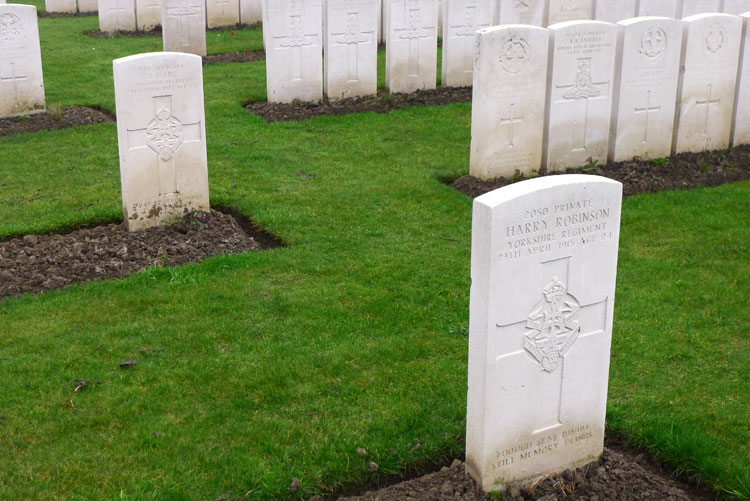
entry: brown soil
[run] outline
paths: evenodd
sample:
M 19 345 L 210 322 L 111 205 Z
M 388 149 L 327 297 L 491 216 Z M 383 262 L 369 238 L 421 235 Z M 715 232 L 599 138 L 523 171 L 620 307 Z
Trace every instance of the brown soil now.
M 38 17 L 43 18 L 58 18 L 81 17 L 85 17 L 98 16 L 98 12 L 91 12 L 79 13 L 81 12 L 73 13 L 52 12 L 42 11 L 38 11 Z
M 132 37 L 136 38 L 145 37 L 159 37 L 163 34 L 160 26 L 157 26 L 152 29 L 147 31 L 122 31 L 104 32 L 100 30 L 95 30 L 86 32 L 86 35 L 98 39 L 126 37 Z
M 642 193 L 697 187 L 708 187 L 750 179 L 750 144 L 726 150 L 720 150 L 698 153 L 684 153 L 658 161 L 636 160 L 599 166 L 592 166 L 576 169 L 568 169 L 567 173 L 584 173 L 606 177 L 622 182 L 625 197 Z M 475 197 L 501 187 L 523 179 L 523 177 L 509 179 L 503 178 L 485 181 L 467 175 L 454 180 L 451 185 L 456 189 L 470 196 Z M 553 175 L 560 173 L 549 173 Z
M 29 133 L 47 130 L 63 129 L 79 125 L 89 125 L 114 121 L 114 117 L 102 110 L 89 107 L 64 107 L 60 113 L 56 113 L 49 108 L 46 112 L 19 117 L 5 118 L 0 118 L 0 137 L 22 133 Z
M 265 59 L 265 51 L 246 51 L 244 52 L 230 52 L 221 54 L 209 55 L 203 57 L 203 65 L 208 65 L 218 63 L 227 63 L 250 62 L 260 61 Z
M 449 87 L 439 87 L 433 90 L 421 90 L 411 94 L 392 94 L 386 91 L 379 91 L 377 95 L 344 99 L 337 101 L 324 100 L 320 103 L 311 103 L 296 101 L 289 104 L 262 102 L 251 103 L 246 106 L 247 110 L 262 117 L 267 122 L 303 120 L 322 115 L 340 115 L 363 112 L 385 113 L 393 110 L 425 105 L 438 105 L 456 102 L 470 101 L 472 97 L 472 87 L 453 88 Z
M 254 251 L 270 247 L 278 247 L 281 243 L 253 225 L 251 221 L 216 211 L 191 213 L 178 223 L 135 232 L 127 232 L 121 223 L 80 229 L 64 234 L 38 236 L 29 235 L 0 242 L 0 298 L 27 293 L 36 293 L 73 284 L 112 278 L 121 278 L 150 267 L 181 265 L 202 260 L 212 255 Z

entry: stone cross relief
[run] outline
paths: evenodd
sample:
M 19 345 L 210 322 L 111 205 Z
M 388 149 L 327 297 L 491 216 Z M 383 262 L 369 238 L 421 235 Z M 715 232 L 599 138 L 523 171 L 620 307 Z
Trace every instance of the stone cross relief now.
M 191 142 L 202 142 L 200 122 L 184 124 L 172 113 L 172 95 L 169 96 L 157 96 L 153 98 L 154 112 L 155 116 L 146 127 L 139 129 L 128 129 L 128 149 L 132 151 L 146 148 L 151 150 L 154 154 L 154 167 L 158 169 L 159 185 L 159 196 L 178 193 L 175 156 L 183 144 Z
M 166 9 L 168 18 L 176 18 L 178 22 L 179 30 L 180 47 L 191 47 L 193 43 L 192 36 L 193 31 L 190 28 L 190 23 L 197 20 L 200 24 L 203 11 L 203 3 L 197 3 L 182 7 L 171 7 Z
M 398 34 L 398 38 L 402 40 L 408 40 L 409 46 L 409 77 L 419 77 L 420 44 L 420 40 L 425 40 L 432 39 L 434 35 L 435 26 L 422 26 L 421 19 L 421 9 L 417 8 L 410 8 L 408 15 L 408 24 L 406 28 L 396 29 L 393 31 Z
M 223 20 L 227 18 L 226 9 L 229 3 L 229 0 L 216 0 L 215 3 L 216 4 L 221 6 L 221 12 L 220 16 Z
M 523 115 L 519 116 L 516 116 L 515 103 L 510 103 L 510 116 L 503 118 L 501 116 L 500 123 L 501 126 L 509 126 L 509 137 L 508 148 L 515 148 L 515 124 L 522 124 L 524 119 Z
M 706 98 L 700 100 L 696 100 L 695 107 L 705 107 L 704 135 L 706 143 L 706 149 L 709 149 L 711 145 L 711 136 L 709 132 L 710 118 L 710 110 L 712 105 L 720 106 L 721 100 L 719 99 L 712 99 L 712 84 L 707 84 Z
M 347 14 L 347 27 L 345 32 L 331 33 L 334 38 L 335 44 L 339 46 L 343 45 L 347 46 L 348 70 L 348 74 L 347 81 L 352 82 L 359 81 L 359 46 L 363 44 L 372 44 L 375 35 L 374 31 L 362 31 L 360 25 L 358 12 L 352 12 Z
M 273 37 L 274 40 L 280 40 L 279 46 L 274 48 L 274 50 L 282 50 L 291 51 L 293 59 L 291 65 L 294 72 L 292 80 L 297 81 L 302 80 L 302 69 L 303 65 L 302 54 L 303 47 L 314 46 L 318 38 L 318 33 L 304 34 L 303 22 L 301 14 L 292 14 L 290 17 L 290 36 Z
M 647 94 L 647 98 L 645 107 L 634 107 L 634 114 L 639 115 L 645 115 L 645 123 L 644 130 L 643 143 L 648 143 L 648 135 L 649 131 L 650 115 L 653 113 L 661 113 L 661 106 L 652 106 L 651 101 L 652 91 L 648 89 Z
M 464 73 L 473 73 L 473 62 L 474 36 L 476 31 L 490 25 L 486 23 L 480 24 L 477 23 L 477 8 L 475 4 L 465 5 L 463 20 L 461 24 L 451 25 L 451 28 L 455 31 L 451 34 L 455 37 L 464 37 Z
M 115 3 L 111 10 L 116 12 L 116 18 L 117 28 L 120 29 L 127 25 L 128 21 L 127 12 L 128 11 L 127 6 L 121 6 L 120 4 L 122 0 L 115 0 Z M 123 16 L 127 16 L 124 19 Z
M 605 331 L 609 296 L 593 303 L 582 306 L 568 288 L 571 256 L 542 263 L 542 282 L 537 284 L 540 294 L 536 304 L 529 304 L 527 316 L 509 324 L 496 324 L 497 348 L 495 354 L 495 363 L 506 363 L 510 360 L 518 364 L 522 358 L 537 366 L 539 387 L 529 398 L 533 400 L 535 421 L 532 425 L 534 434 L 542 433 L 563 425 L 563 385 L 565 378 L 565 358 L 575 344 L 586 338 L 604 335 Z
M 10 83 L 12 86 L 14 98 L 16 106 L 19 106 L 19 96 L 18 81 L 24 81 L 28 79 L 27 75 L 18 75 L 16 68 L 16 63 L 9 63 L 10 70 L 9 75 L 0 70 L 0 84 Z M 0 69 L 3 67 L 0 63 Z

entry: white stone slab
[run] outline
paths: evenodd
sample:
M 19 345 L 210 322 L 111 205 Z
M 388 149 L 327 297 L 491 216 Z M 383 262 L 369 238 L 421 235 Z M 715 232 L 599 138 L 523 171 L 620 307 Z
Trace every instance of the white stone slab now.
M 677 18 L 681 18 L 681 0 L 640 0 L 638 11 L 638 16 L 657 16 Z
M 513 176 L 517 171 L 527 175 L 540 170 L 542 162 L 543 133 L 545 121 L 544 105 L 546 97 L 549 46 L 548 29 L 526 25 L 502 25 L 481 30 L 476 37 L 477 49 L 473 87 L 472 132 L 470 163 L 470 172 L 472 176 L 484 179 Z
M 740 17 L 724 14 L 698 14 L 684 19 L 683 72 L 681 79 L 675 123 L 676 127 L 673 143 L 673 152 L 677 153 L 689 151 L 696 152 L 729 147 L 732 120 L 734 108 L 735 90 L 743 23 Z
M 392 93 L 409 93 L 422 89 L 432 89 L 436 88 L 437 68 L 437 33 L 438 5 L 435 0 L 389 0 L 386 51 L 386 86 Z
M 729 14 L 740 15 L 747 12 L 750 12 L 750 0 L 724 0 L 723 12 Z
M 595 7 L 595 14 L 594 18 L 597 20 L 614 23 L 636 16 L 636 0 L 596 0 Z
M 721 0 L 682 0 L 682 8 L 681 15 L 683 18 L 702 13 L 712 13 L 721 12 Z
M 184 52 L 204 56 L 206 55 L 205 3 L 200 0 L 162 0 L 162 34 L 164 51 L 173 52 Z
M 594 10 L 593 5 L 594 0 L 549 0 L 549 6 L 547 22 L 550 25 L 573 20 L 588 20 L 592 19 Z
M 736 102 L 732 138 L 732 145 L 750 144 L 750 12 L 742 14 L 743 24 L 742 52 L 740 62 L 740 68 L 738 72 Z
M 322 99 L 323 85 L 322 40 L 322 5 L 320 0 L 263 0 L 263 31 L 266 48 L 267 91 L 269 102 L 288 103 L 296 99 L 306 102 L 318 102 Z
M 251 25 L 262 22 L 262 9 L 261 0 L 240 0 L 240 21 L 242 24 Z
M 98 15 L 100 31 L 104 32 L 125 31 L 135 31 L 136 25 L 135 0 L 98 0 Z
M 548 117 L 545 139 L 546 164 L 548 171 L 556 171 L 585 165 L 590 162 L 605 163 L 607 158 L 616 54 L 616 47 L 618 27 L 613 24 L 596 21 L 573 21 L 550 26 L 551 56 L 552 61 L 547 103 Z
M 0 5 L 0 118 L 33 114 L 45 111 L 45 97 L 36 6 L 13 4 Z
M 615 181 L 594 176 L 568 175 L 538 178 L 505 187 L 474 199 L 472 234 L 466 453 L 466 469 L 487 491 L 502 490 L 505 485 L 522 484 L 543 476 L 596 461 L 603 451 L 604 428 L 615 293 L 622 185 Z
M 45 0 L 45 8 L 46 12 L 55 13 L 77 13 L 77 7 L 76 0 Z
M 162 21 L 162 9 L 161 0 L 136 0 L 136 14 L 138 30 L 147 31 L 161 25 Z
M 495 22 L 496 25 L 505 24 L 524 24 L 538 26 L 546 26 L 546 20 L 548 8 L 548 0 L 497 0 Z
M 234 26 L 240 23 L 240 0 L 206 0 L 206 5 L 207 27 L 212 28 L 227 26 Z
M 113 61 L 118 138 L 124 218 L 129 231 L 135 231 L 173 220 L 193 211 L 209 211 L 209 200 L 202 72 L 202 59 L 198 56 L 184 53 L 162 52 L 133 55 Z
M 493 22 L 492 0 L 452 0 L 443 2 L 444 20 L 442 35 L 442 86 L 449 87 L 471 86 L 474 62 L 474 52 L 475 35 L 478 30 L 492 26 Z
M 326 43 L 325 48 L 325 73 L 324 78 L 325 92 L 329 99 L 335 100 L 352 97 L 377 94 L 377 25 L 380 6 L 379 0 L 327 0 L 325 18 Z
M 97 12 L 98 8 L 98 0 L 78 0 L 78 12 L 83 13 L 93 13 Z
M 609 161 L 624 161 L 639 157 L 648 159 L 668 157 L 671 152 L 682 43 L 682 22 L 676 19 L 659 17 L 637 17 L 620 22 L 618 57 L 615 88 Z

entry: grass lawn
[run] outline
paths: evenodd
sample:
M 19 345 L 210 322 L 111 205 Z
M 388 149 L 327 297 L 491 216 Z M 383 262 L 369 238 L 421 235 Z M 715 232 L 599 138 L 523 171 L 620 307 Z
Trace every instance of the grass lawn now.
M 438 181 L 468 173 L 471 103 L 396 111 L 387 115 L 363 114 L 270 125 L 242 109 L 241 102 L 265 99 L 264 62 L 204 66 L 211 203 L 235 207 L 284 240 L 289 247 L 249 254 L 217 257 L 188 267 L 148 270 L 127 279 L 88 284 L 39 295 L 0 300 L 0 499 L 293 499 L 350 488 L 464 454 L 471 200 Z M 624 203 L 608 414 L 610 427 L 720 491 L 750 500 L 749 354 L 750 236 L 750 181 L 722 187 L 632 197 Z M 48 232 L 98 221 L 116 221 L 122 217 L 115 124 L 0 138 L 0 237 Z M 99 28 L 96 17 L 39 20 L 48 105 L 99 105 L 114 112 L 111 59 L 161 48 L 160 38 L 93 39 L 82 33 Z M 208 34 L 208 53 L 261 48 L 260 29 Z M 76 393 L 74 380 L 99 381 Z M 123 371 L 118 363 L 136 358 L 139 365 Z M 287 488 L 295 476 L 301 487 L 293 494 Z M 367 458 L 356 455 L 357 446 L 368 450 Z

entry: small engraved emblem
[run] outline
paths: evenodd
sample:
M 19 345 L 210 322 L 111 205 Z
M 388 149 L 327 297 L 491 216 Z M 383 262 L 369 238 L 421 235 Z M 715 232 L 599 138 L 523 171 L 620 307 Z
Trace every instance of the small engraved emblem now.
M 570 88 L 563 93 L 563 97 L 566 99 L 570 99 L 591 98 L 600 96 L 602 92 L 601 87 L 592 85 L 591 70 L 588 60 L 584 59 L 585 60 L 579 60 L 579 63 L 575 82 L 575 86 Z
M 7 13 L 0 16 L 0 39 L 7 41 L 17 38 L 23 31 L 23 24 L 21 20 L 16 14 Z
M 647 30 L 643 36 L 642 39 L 640 51 L 643 55 L 649 58 L 655 58 L 663 54 L 667 46 L 667 34 L 660 28 L 653 27 Z
M 506 40 L 503 44 L 500 52 L 499 61 L 503 69 L 509 73 L 519 73 L 526 65 L 530 58 L 530 46 L 526 40 L 519 36 L 513 36 Z
M 580 304 L 572 295 L 567 292 L 567 286 L 555 277 L 552 282 L 543 290 L 544 298 L 533 310 L 528 317 L 526 326 L 528 330 L 524 336 L 524 349 L 532 355 L 542 366 L 542 370 L 551 373 L 559 366 L 562 358 L 578 338 L 581 330 L 579 319 Z
M 531 4 L 532 0 L 515 0 L 514 3 L 514 7 L 519 10 L 526 10 L 531 7 Z
M 723 48 L 726 38 L 725 32 L 720 25 L 714 24 L 710 29 L 706 37 L 705 42 L 705 46 L 707 50 L 711 53 L 717 53 Z
M 156 114 L 156 116 L 149 124 L 146 129 L 146 143 L 159 157 L 163 161 L 167 161 L 171 159 L 183 143 L 182 123 L 172 115 L 171 111 L 165 107 L 161 107 Z

